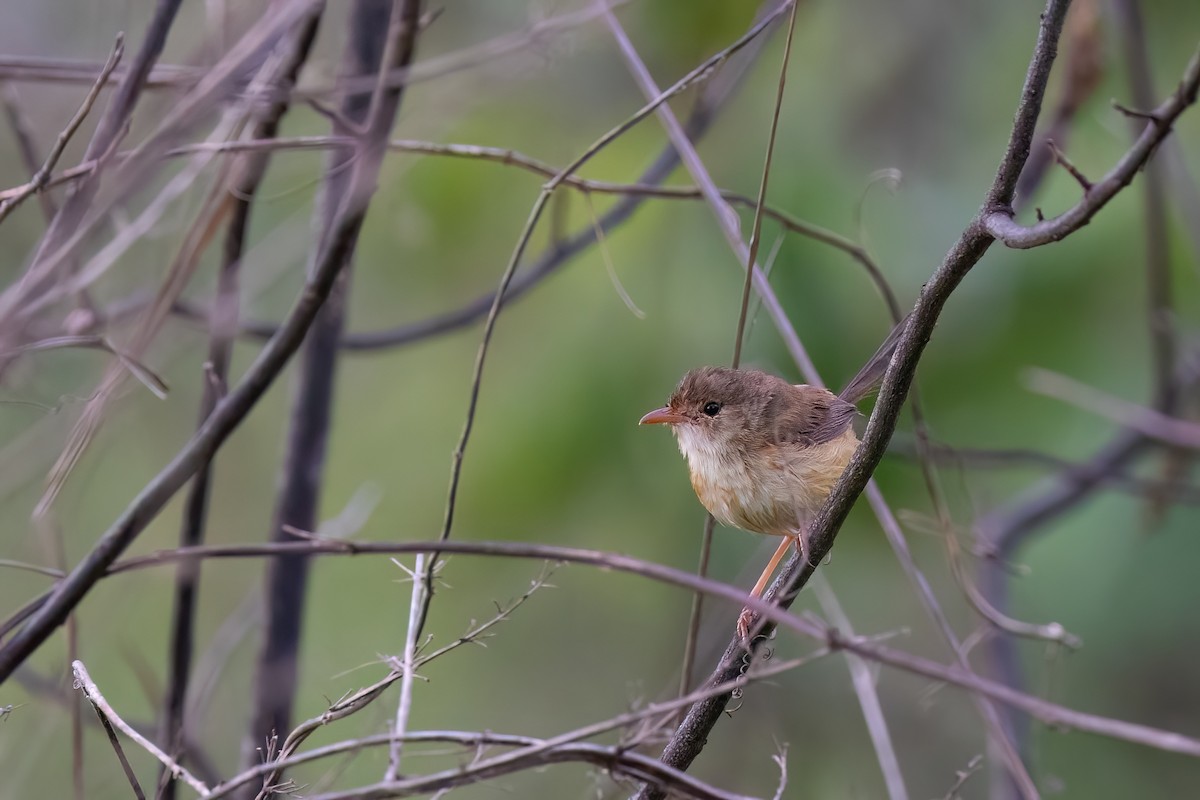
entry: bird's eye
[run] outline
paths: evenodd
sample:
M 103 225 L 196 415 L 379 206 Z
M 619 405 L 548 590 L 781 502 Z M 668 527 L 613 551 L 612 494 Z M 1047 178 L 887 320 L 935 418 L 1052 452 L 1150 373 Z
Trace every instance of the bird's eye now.
M 721 404 L 717 402 L 711 401 L 705 404 L 703 408 L 703 413 L 710 417 L 714 417 L 721 411 Z

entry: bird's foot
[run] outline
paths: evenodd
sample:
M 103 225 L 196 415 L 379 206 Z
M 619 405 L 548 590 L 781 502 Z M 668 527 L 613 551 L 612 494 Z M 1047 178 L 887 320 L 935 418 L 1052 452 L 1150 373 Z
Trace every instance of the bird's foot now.
M 738 635 L 742 642 L 748 646 L 750 642 L 750 628 L 751 624 L 754 619 L 754 612 L 748 608 L 744 608 L 738 618 L 736 627 Z

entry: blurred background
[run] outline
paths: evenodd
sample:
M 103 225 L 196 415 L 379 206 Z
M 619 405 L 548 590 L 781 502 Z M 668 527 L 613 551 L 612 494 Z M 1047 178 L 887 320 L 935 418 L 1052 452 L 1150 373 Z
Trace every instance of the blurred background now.
M 703 201 L 654 198 L 501 311 L 489 356 L 459 492 L 454 538 L 539 542 L 611 551 L 690 570 L 696 566 L 704 517 L 672 437 L 635 422 L 663 401 L 686 369 L 730 360 L 743 274 Z M 1037 3 L 854 0 L 800 5 L 768 197 L 770 205 L 864 245 L 907 308 L 980 204 L 1005 145 L 1043 7 Z M 1029 390 L 1028 368 L 1047 368 L 1141 405 L 1153 401 L 1142 177 L 1074 236 L 1029 252 L 994 246 L 949 301 L 920 367 L 919 385 L 933 438 L 952 447 L 1034 451 L 1074 462 L 1089 459 L 1117 433 L 1118 425 Z M 1200 737 L 1199 513 L 1192 465 L 1148 448 L 1119 474 L 1191 482 L 1155 512 L 1144 492 L 1107 484 L 1038 529 L 1016 553 L 1009 614 L 1024 621 L 1060 623 L 1085 643 L 1077 653 L 1036 641 L 1017 644 L 1026 690 L 1071 707 Z M 550 736 L 675 692 L 691 596 L 635 576 L 565 565 L 488 640 L 431 662 L 415 685 L 411 729 L 461 729 Z M 591 6 L 574 0 L 455 0 L 419 36 L 416 63 L 450 68 L 407 88 L 394 137 L 509 148 L 559 168 L 644 104 L 602 19 L 544 25 Z M 165 401 L 129 381 L 43 522 L 30 521 L 50 469 L 111 356 L 77 348 L 24 354 L 6 364 L 0 387 L 0 558 L 53 566 L 56 530 L 73 565 L 194 431 L 208 341 L 202 323 L 173 316 L 142 358 L 171 388 Z M 319 513 L 364 540 L 436 539 L 483 324 L 474 323 L 400 346 L 341 353 Z M 385 330 L 458 308 L 494 290 L 545 178 L 508 165 L 395 152 L 387 156 L 359 244 L 347 311 L 350 333 Z M 884 785 L 843 657 L 831 656 L 749 688 L 739 711 L 719 724 L 692 772 L 727 790 L 770 797 L 780 778 L 771 756 L 786 745 L 791 797 L 884 797 Z M 299 657 L 298 720 L 387 673 L 381 659 L 402 652 L 411 587 L 386 556 L 315 559 Z M 32 80 L 11 65 L 46 58 L 103 63 L 119 30 L 135 50 L 154 7 L 148 0 L 7 1 L 0 10 L 3 89 L 44 153 L 80 103 L 90 81 Z M 891 328 L 887 309 L 862 267 L 843 252 L 765 221 L 763 255 L 774 252 L 770 281 L 825 381 L 837 387 L 853 375 Z M 237 772 L 263 618 L 263 562 L 206 562 L 200 585 L 192 736 L 220 776 Z M 123 717 L 152 724 L 161 707 L 175 570 L 160 567 L 102 581 L 77 609 L 78 655 Z M 57 633 L 0 692 L 0 705 L 18 705 L 0 726 L 0 798 L 70 797 L 72 752 L 67 638 Z M 245 319 L 279 321 L 302 286 L 323 153 L 276 153 L 255 204 L 241 276 Z M 943 797 L 986 744 L 984 726 L 967 694 L 883 667 L 878 690 L 911 797 Z M 951 658 L 865 503 L 858 504 L 823 570 L 858 634 L 890 634 L 889 644 L 947 663 Z M 1200 762 L 1117 741 L 1034 726 L 1029 734 L 1030 767 L 1047 797 L 1181 797 L 1200 788 Z M 295 373 L 291 367 L 217 454 L 207 537 L 211 543 L 255 543 L 269 538 Z M 666 87 L 752 25 L 757 4 L 696 0 L 631 0 L 616 12 L 658 83 Z M 696 146 L 718 186 L 752 196 L 757 192 L 785 37 L 776 25 L 715 118 Z M 1080 36 L 1098 55 L 1095 89 L 1083 97 L 1061 149 L 1095 180 L 1130 146 L 1131 124 L 1109 102 L 1132 100 L 1119 4 L 1078 3 L 1096 22 Z M 952 577 L 905 419 L 876 478 L 960 638 L 992 632 Z M 1196 348 L 1197 257 L 1200 112 L 1188 112 L 1164 150 L 1173 326 L 1183 355 Z M 437 648 L 525 591 L 541 564 L 455 555 L 444 566 L 427 630 Z M 938 468 L 961 546 L 970 552 L 977 520 L 1008 508 L 1060 466 L 1020 457 L 996 464 L 947 460 Z M 204 196 L 185 193 L 91 290 L 100 308 L 158 286 Z M 185 3 L 159 63 L 207 66 L 265 12 L 262 3 Z M 1143 7 L 1155 99 L 1174 89 L 1197 45 L 1200 5 L 1164 0 Z M 599 770 L 566 764 L 454 790 L 464 798 L 624 796 Z M 593 180 L 634 183 L 667 142 L 653 117 L 618 138 L 580 171 Z M 613 206 L 613 196 L 561 190 L 533 238 L 527 263 Z M 775 543 L 717 527 L 711 575 L 748 588 Z M 32 198 L 0 226 L 0 281 L 18 282 L 46 225 Z M 337 77 L 350 3 L 331 3 L 299 86 L 326 86 Z M 347 788 L 378 780 L 388 755 L 377 749 L 295 771 L 299 784 Z M 87 798 L 129 797 L 129 787 L 100 730 L 89 723 L 84 742 Z M 802 377 L 756 302 L 745 362 L 800 382 Z M 388 730 L 396 689 L 361 714 L 317 732 L 309 746 Z M 83 252 L 99 250 L 183 164 L 170 161 L 151 184 L 119 204 Z M 0 573 L 0 614 L 7 615 L 50 586 L 47 576 L 5 567 Z M 1081 188 L 1063 168 L 1051 168 L 1029 203 L 1051 215 L 1077 201 Z M 710 670 L 738 609 L 709 601 L 697 674 Z M 131 554 L 176 546 L 182 492 L 132 545 Z M 178 98 L 170 87 L 149 89 L 135 112 L 128 143 L 149 132 Z M 11 125 L 0 125 L 0 187 L 29 180 Z M 209 247 L 183 296 L 200 308 L 211 302 L 220 248 Z M 285 115 L 280 136 L 327 135 L 330 122 L 302 103 Z M 462 764 L 470 752 L 410 748 L 407 774 Z M 810 652 L 815 644 L 784 634 L 774 645 L 774 660 Z M 262 345 L 245 337 L 233 349 L 235 380 Z M 1046 98 L 1048 111 L 1063 97 L 1068 42 Z M 60 166 L 77 164 L 95 118 L 68 145 Z M 988 796 L 987 769 L 965 780 L 962 797 Z M 133 745 L 129 757 L 150 787 L 157 767 Z M 703 86 L 671 103 L 683 118 Z M 132 327 L 118 319 L 107 334 L 121 343 Z M 822 611 L 808 591 L 795 610 Z M 667 183 L 692 184 L 682 168 Z M 1177 413 L 1195 414 L 1194 393 Z

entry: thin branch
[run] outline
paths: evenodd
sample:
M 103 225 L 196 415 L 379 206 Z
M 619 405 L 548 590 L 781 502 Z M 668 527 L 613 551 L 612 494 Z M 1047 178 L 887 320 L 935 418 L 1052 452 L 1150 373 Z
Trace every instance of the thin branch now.
M 1142 190 L 1147 298 L 1147 318 L 1155 380 L 1154 387 L 1155 408 L 1168 413 L 1176 406 L 1178 398 L 1173 390 L 1173 374 L 1177 361 L 1177 345 L 1171 317 L 1172 295 L 1167 219 L 1166 180 L 1167 163 L 1161 158 L 1147 160 Z M 1156 95 L 1146 43 L 1146 34 L 1139 0 L 1119 0 L 1115 4 L 1121 34 L 1133 105 L 1148 109 L 1155 101 Z M 1200 81 L 1200 52 L 1198 52 L 1196 74 L 1191 91 L 1192 103 L 1196 97 L 1196 86 Z M 1133 135 L 1137 137 L 1143 124 L 1137 120 L 1133 124 Z
M 220 400 L 229 376 L 233 337 L 238 317 L 239 270 L 243 258 L 252 205 L 272 154 L 267 151 L 242 155 L 227 186 L 219 189 L 231 195 L 232 208 L 225 236 L 209 328 L 209 350 L 202 377 L 202 392 L 198 424 L 204 424 Z M 186 759 L 186 710 L 194 642 L 199 573 L 198 563 L 184 563 L 177 568 L 168 653 L 168 669 L 162 719 L 162 742 L 181 760 Z M 283 45 L 284 52 L 260 88 L 268 91 L 290 88 L 306 60 L 318 29 L 321 14 L 319 9 L 300 24 L 294 36 Z M 197 472 L 187 497 L 179 536 L 180 546 L 195 546 L 204 542 L 213 466 L 210 459 Z M 286 100 L 270 105 L 255 124 L 249 136 L 256 140 L 273 138 L 288 107 Z M 176 783 L 160 773 L 161 800 L 174 800 Z M 286 98 L 287 90 L 277 93 Z
M 279 774 L 292 756 L 307 739 L 320 728 L 353 715 L 364 709 L 381 696 L 383 692 L 403 676 L 404 672 L 393 669 L 383 679 L 344 696 L 332 704 L 321 714 L 299 724 L 289 733 L 273 759 L 263 764 L 255 774 L 264 776 L 262 782 L 264 790 L 278 782 Z M 505 608 L 500 609 L 491 620 L 475 627 L 458 639 L 435 651 L 418 657 L 414 663 L 413 670 L 419 670 L 426 664 L 466 643 L 478 641 L 486 631 L 506 618 L 535 592 L 543 586 L 548 574 L 544 569 L 542 575 L 531 583 L 530 587 L 522 596 Z M 317 538 L 312 538 L 307 541 L 324 542 L 338 546 L 338 551 L 345 552 L 345 544 Z
M 890 800 L 907 800 L 908 794 L 876 688 L 875 678 L 867 664 L 858 656 L 847 653 L 846 658 L 853 684 L 884 780 Z M 835 626 L 850 636 L 854 635 L 848 618 L 828 582 L 818 573 L 813 588 L 822 610 Z
M 19 152 L 25 169 L 31 177 L 37 175 L 43 164 L 43 159 L 38 156 L 38 146 L 34 143 L 35 136 L 28 121 L 21 108 L 16 88 L 6 83 L 0 86 L 0 100 L 3 104 Z M 47 191 L 38 192 L 38 198 L 44 218 L 48 224 L 57 212 L 58 206 Z
M 381 76 L 395 68 L 407 66 L 415 56 L 421 0 L 357 0 L 350 17 L 350 31 L 342 62 L 346 74 L 379 77 L 375 89 L 346 94 L 339 111 L 362 130 L 359 147 L 331 151 L 324 175 L 320 198 L 314 210 L 315 250 L 338 230 L 343 208 L 374 189 L 386 149 L 386 143 L 404 97 L 404 87 L 384 88 Z M 291 541 L 290 528 L 313 529 L 316 524 L 334 403 L 338 357 L 337 344 L 344 328 L 346 300 L 353 267 L 354 246 L 344 250 L 329 300 L 319 312 L 302 350 L 286 435 L 287 443 L 272 520 L 271 540 Z M 255 746 L 292 727 L 292 710 L 297 683 L 298 659 L 308 585 L 308 561 L 301 555 L 269 561 L 265 589 L 267 619 L 255 671 L 250 726 L 243 755 L 244 765 L 256 761 Z M 358 182 L 363 173 L 358 161 L 367 163 L 369 185 Z M 366 211 L 365 197 L 361 213 L 357 214 L 355 241 Z
M 24 325 L 39 311 L 86 284 L 92 275 L 79 275 L 55 285 L 53 280 L 78 249 L 107 218 L 115 205 L 128 200 L 132 193 L 143 188 L 160 169 L 162 153 L 177 143 L 184 133 L 208 120 L 216 106 L 222 103 L 233 88 L 243 83 L 247 72 L 255 72 L 279 40 L 298 20 L 310 13 L 318 0 L 281 0 L 272 14 L 261 17 L 218 63 L 208 69 L 194 89 L 172 106 L 152 132 L 117 170 L 110 181 L 112 190 L 97 197 L 95 176 L 74 189 L 44 236 L 22 280 L 0 294 L 0 319 Z M 124 118 L 105 148 L 94 149 L 96 135 L 84 157 L 106 163 L 126 129 L 128 119 Z M 123 230 L 94 260 L 93 270 L 99 270 L 112 251 L 128 245 L 129 232 Z M 229 106 L 224 116 L 227 121 L 235 111 L 260 102 L 261 98 L 251 96 Z M 169 13 L 172 17 L 179 0 L 159 0 L 157 12 Z M 163 207 L 152 204 L 142 213 L 141 219 L 163 212 Z M 158 34 L 159 19 L 156 15 L 148 35 Z M 121 96 L 120 89 L 108 111 L 112 110 Z M 106 125 L 103 117 L 97 129 L 97 136 Z
M 741 588 L 697 576 L 693 573 L 611 552 L 514 541 L 447 540 L 423 541 L 332 541 L 316 539 L 309 541 L 239 545 L 213 545 L 153 552 L 114 563 L 105 575 L 115 575 L 196 558 L 256 558 L 293 554 L 347 556 L 377 554 L 443 553 L 575 563 L 631 574 L 691 591 L 701 591 L 735 605 L 747 607 L 779 626 L 873 660 L 975 692 L 1029 712 L 1051 726 L 1071 728 L 1200 758 L 1200 739 L 1077 711 L 1012 689 L 961 668 L 942 664 L 879 644 L 862 637 L 851 639 L 808 619 L 791 614 L 769 598 L 749 598 Z M 733 655 L 740 676 L 743 650 Z M 729 681 L 719 681 L 720 686 L 729 686 Z
M 1196 102 L 1200 81 L 1200 50 L 1189 62 L 1178 89 L 1166 100 L 1149 114 L 1150 118 L 1134 144 L 1109 172 L 1096 182 L 1077 204 L 1055 217 L 1027 226 L 1016 222 L 1007 203 L 991 200 L 979 222 L 987 233 L 1010 248 L 1027 249 L 1058 241 L 1083 226 L 1122 189 L 1129 184 L 1154 153 L 1161 142 L 1169 135 L 1176 120 L 1187 108 Z
M 1031 391 L 1060 400 L 1113 421 L 1144 436 L 1167 444 L 1194 449 L 1200 448 L 1200 424 L 1170 416 L 1154 409 L 1133 403 L 1099 391 L 1087 385 L 1057 373 L 1041 369 L 1034 369 L 1029 372 L 1027 381 Z
M 0 681 L 4 680 L 51 634 L 103 574 L 191 476 L 206 462 L 251 410 L 293 356 L 321 306 L 330 293 L 347 253 L 353 249 L 366 207 L 375 184 L 373 176 L 379 160 L 361 157 L 354 162 L 353 179 L 356 188 L 338 214 L 338 222 L 323 242 L 313 268 L 286 321 L 246 371 L 242 381 L 221 401 L 205 423 L 159 474 L 151 480 L 59 586 L 52 597 L 29 620 L 25 626 L 0 648 Z
M 103 161 L 102 156 L 112 150 L 122 137 L 153 66 L 160 56 L 182 0 L 157 0 L 152 18 L 146 28 L 142 44 L 122 78 L 108 106 L 98 121 L 82 159 Z M 46 255 L 63 250 L 62 245 L 76 235 L 98 189 L 98 172 L 93 172 L 87 179 L 73 187 L 43 236 L 21 284 L 21 294 L 35 293 L 53 272 L 59 261 L 55 258 L 53 264 L 46 264 Z M 102 87 L 105 83 L 97 80 L 96 87 Z
M 1027 206 L 1040 187 L 1054 162 L 1051 150 L 1046 145 L 1050 140 L 1064 146 L 1071 135 L 1073 126 L 1080 110 L 1094 94 L 1104 75 L 1103 37 L 1100 21 L 1099 0 L 1076 0 L 1072 4 L 1065 21 L 1062 42 L 1063 53 L 1059 97 L 1056 106 L 1048 115 L 1049 123 L 1036 139 L 1015 191 L 1013 206 L 1018 211 Z
M 988 208 L 1010 206 L 1018 177 L 1028 154 L 1068 3 L 1064 0 L 1051 0 L 1044 12 L 1017 111 L 1010 140 L 979 217 L 971 222 L 924 288 L 898 340 L 862 441 L 824 506 L 810 525 L 809 560 L 791 558 L 770 592 L 786 608 L 814 571 L 813 563 L 819 563 L 829 551 L 856 498 L 863 491 L 887 447 L 915 373 L 916 367 L 945 302 L 969 270 L 981 259 L 993 240 L 983 228 L 982 217 Z M 728 700 L 727 695 L 694 705 L 662 754 L 665 763 L 683 768 L 704 748 L 708 734 L 719 719 Z M 735 637 L 710 681 L 720 682 L 733 666 L 733 659 L 743 648 Z M 1038 791 L 1026 774 L 1023 778 L 1023 793 L 1036 798 Z M 1022 773 L 1021 764 L 1008 764 L 1012 771 Z
M 489 732 L 459 731 L 416 731 L 405 735 L 406 743 L 452 742 L 477 750 L 486 745 L 522 748 L 525 752 L 518 758 L 504 757 L 501 765 L 493 763 L 496 759 L 473 763 L 457 770 L 403 780 L 398 780 L 320 796 L 327 797 L 397 797 L 428 793 L 439 789 L 465 785 L 525 769 L 535 769 L 548 764 L 576 761 L 593 764 L 610 772 L 655 781 L 682 796 L 712 800 L 752 800 L 743 796 L 723 791 L 680 772 L 666 768 L 655 760 L 622 747 L 569 742 L 549 745 L 546 739 Z M 280 766 L 295 766 L 316 760 L 372 747 L 388 746 L 393 740 L 391 734 L 378 734 L 328 745 L 290 758 Z M 213 793 L 212 800 L 225 796 L 242 782 L 257 777 L 244 772 Z
M 935 461 L 960 468 L 1001 469 L 1041 469 L 1064 473 L 1078 470 L 1085 464 L 1038 450 L 1027 448 L 989 448 L 963 447 L 942 443 L 930 443 L 930 454 Z M 1100 477 L 1098 484 L 1134 495 L 1166 495 L 1178 502 L 1192 504 L 1200 503 L 1200 486 L 1180 479 L 1145 478 L 1127 474 L 1118 470 Z M 915 444 L 897 439 L 892 442 L 889 453 L 905 458 L 916 458 Z
M 22 202 L 29 196 L 42 191 L 50 177 L 53 170 L 68 144 L 94 106 L 101 90 L 118 64 L 124 52 L 124 34 L 118 34 L 112 51 L 99 76 L 85 97 L 79 108 L 63 130 L 58 135 L 43 164 L 27 183 L 23 192 L 0 203 L 0 223 Z
M 413 587 L 410 601 L 407 630 L 402 657 L 397 667 L 401 674 L 400 696 L 396 712 L 387 768 L 384 775 L 384 782 L 395 782 L 399 778 L 403 746 L 407 732 L 412 700 L 412 690 L 416 667 L 418 615 L 428 589 L 424 554 L 417 554 L 413 568 L 409 573 Z
M 169 769 L 174 776 L 184 781 L 202 797 L 207 797 L 211 794 L 209 788 L 185 768 L 180 765 L 125 722 L 107 702 L 91 679 L 82 661 L 76 660 L 72 664 L 76 687 L 82 690 L 95 709 L 97 714 L 104 718 Z
M 533 206 L 499 282 L 487 315 L 473 370 L 463 431 L 452 456 L 451 472 L 441 536 L 444 541 L 449 538 L 452 531 L 464 456 L 472 433 L 486 359 L 502 304 L 535 227 L 553 193 L 566 177 L 574 173 L 605 147 L 650 114 L 665 108 L 668 100 L 705 77 L 739 51 L 749 45 L 778 18 L 784 6 L 767 14 L 743 36 L 690 71 L 665 91 L 655 93 L 642 108 L 599 138 L 544 185 Z M 423 626 L 433 592 L 425 597 L 425 605 L 419 617 L 419 630 Z M 676 149 L 686 163 L 689 155 L 675 141 Z M 603 12 L 611 22 L 611 10 L 602 6 Z
M 741 359 L 755 266 L 761 242 L 762 221 L 768 183 L 786 82 L 787 69 L 791 53 L 799 4 L 793 0 L 787 28 L 787 33 L 777 83 L 777 88 L 758 193 L 755 203 L 751 234 L 748 249 L 738 321 L 735 330 L 735 341 L 731 367 L 737 369 Z
M 942 800 L 961 800 L 961 796 L 959 792 L 969 778 L 981 769 L 983 764 L 983 757 L 980 755 L 976 755 L 969 761 L 964 769 L 956 771 L 955 781 L 951 786 Z
M 145 800 L 145 794 L 126 756 L 114 729 L 108 718 L 102 711 L 100 707 L 93 702 L 93 708 L 121 765 L 123 771 L 137 800 Z M 83 791 L 77 791 L 77 797 L 84 797 Z M 77 790 L 82 790 L 82 784 L 77 784 Z
M 0 357 L 21 353 L 42 352 L 51 350 L 75 348 L 100 350 L 113 356 L 119 364 L 139 381 L 153 394 L 161 400 L 166 398 L 169 390 L 165 381 L 133 354 L 118 348 L 106 336 L 85 334 L 61 336 L 38 340 L 0 353 Z

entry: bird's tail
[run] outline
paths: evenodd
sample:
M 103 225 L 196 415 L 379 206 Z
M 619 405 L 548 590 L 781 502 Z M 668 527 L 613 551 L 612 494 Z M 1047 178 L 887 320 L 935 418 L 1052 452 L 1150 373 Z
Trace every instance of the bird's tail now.
M 849 403 L 856 404 L 876 389 L 882 381 L 896 346 L 909 320 L 907 315 L 896 325 L 874 354 L 838 395 Z

